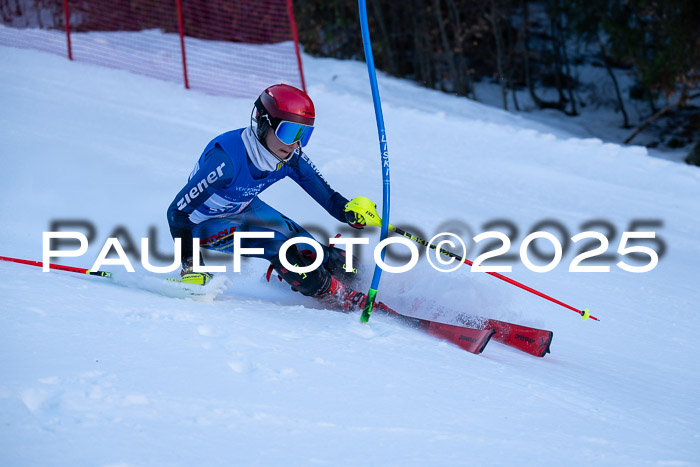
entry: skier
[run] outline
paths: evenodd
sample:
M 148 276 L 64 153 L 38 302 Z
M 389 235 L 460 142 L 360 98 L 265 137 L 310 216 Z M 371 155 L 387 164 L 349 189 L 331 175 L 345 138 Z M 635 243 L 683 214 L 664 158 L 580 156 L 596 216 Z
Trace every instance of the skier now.
M 234 232 L 273 232 L 273 238 L 255 239 L 241 239 L 243 248 L 263 248 L 264 252 L 255 256 L 265 258 L 280 277 L 304 295 L 332 301 L 346 311 L 357 311 L 365 305 L 366 295 L 352 289 L 348 284 L 353 274 L 345 272 L 345 252 L 332 246 L 324 246 L 324 266 L 305 274 L 296 273 L 283 267 L 279 253 L 281 245 L 291 237 L 313 237 L 299 225 L 258 198 L 260 193 L 274 183 L 289 176 L 332 216 L 339 221 L 360 229 L 366 225 L 363 217 L 348 207 L 349 201 L 331 188 L 303 150 L 309 141 L 314 128 L 315 112 L 313 103 L 306 93 L 289 85 L 277 84 L 264 90 L 254 104 L 250 126 L 221 134 L 209 142 L 196 164 L 187 183 L 176 196 L 166 212 L 172 237 L 181 239 L 182 259 L 181 281 L 206 285 L 213 275 L 193 271 L 193 238 L 200 238 L 200 247 L 232 253 Z M 295 245 L 287 250 L 286 257 L 290 264 L 300 266 L 311 264 L 313 256 Z

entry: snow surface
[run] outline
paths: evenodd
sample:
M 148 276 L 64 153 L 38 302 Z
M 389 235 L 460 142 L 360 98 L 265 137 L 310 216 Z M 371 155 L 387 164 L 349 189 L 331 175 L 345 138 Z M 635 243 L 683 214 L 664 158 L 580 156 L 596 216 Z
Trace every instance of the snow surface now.
M 512 277 L 579 308 L 589 307 L 602 322 L 583 321 L 574 313 L 493 278 L 464 269 L 452 274 L 437 273 L 423 259 L 410 273 L 383 276 L 378 299 L 403 312 L 416 298 L 427 297 L 453 311 L 440 318 L 455 321 L 462 312 L 504 319 L 555 331 L 551 354 L 540 360 L 492 341 L 480 357 L 375 316 L 366 326 L 356 316 L 330 312 L 314 301 L 259 281 L 267 266 L 260 260 L 245 261 L 243 273 L 219 275 L 227 290 L 206 302 L 175 298 L 148 290 L 153 279 L 140 268 L 132 275 L 115 266 L 108 267 L 127 288 L 102 279 L 0 262 L 0 465 L 9 465 L 454 465 L 700 465 L 698 266 L 700 259 L 700 170 L 649 156 L 646 150 L 573 137 L 568 131 L 380 75 L 391 162 L 392 223 L 433 235 L 441 225 L 467 223 L 474 236 L 492 219 L 509 219 L 520 228 L 511 250 L 516 253 L 525 232 L 542 219 L 557 219 L 574 235 L 588 220 L 605 219 L 616 227 L 609 273 L 569 273 L 567 267 L 577 252 L 571 247 L 556 270 L 538 275 L 514 260 Z M 107 237 L 121 225 L 137 240 L 155 226 L 159 251 L 172 252 L 164 210 L 185 181 L 203 147 L 215 135 L 247 124 L 253 102 L 183 90 L 179 85 L 81 63 L 39 51 L 0 47 L 0 138 L 2 150 L 0 255 L 41 260 L 42 234 L 55 219 L 85 219 L 95 224 L 97 235 L 86 255 L 59 262 L 89 268 Z M 348 197 L 366 195 L 381 204 L 381 181 L 374 115 L 365 64 L 304 57 L 308 84 L 317 109 L 317 129 L 307 151 L 332 186 Z M 635 219 L 661 220 L 656 231 L 668 248 L 655 270 L 637 275 L 615 267 L 620 234 Z M 280 182 L 261 197 L 297 222 L 336 232 L 340 226 L 291 181 Z M 362 254 L 363 262 L 371 274 L 371 254 Z M 379 231 L 367 230 L 375 245 Z

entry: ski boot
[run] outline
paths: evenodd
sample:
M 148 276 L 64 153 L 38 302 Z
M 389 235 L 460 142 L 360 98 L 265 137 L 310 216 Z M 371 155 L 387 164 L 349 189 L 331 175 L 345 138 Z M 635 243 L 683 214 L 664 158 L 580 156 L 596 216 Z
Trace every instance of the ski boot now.
M 366 305 L 367 301 L 367 295 L 352 288 L 341 282 L 336 278 L 331 276 L 331 282 L 328 289 L 316 296 L 319 300 L 332 306 L 332 308 L 337 309 L 346 313 L 362 311 Z M 401 317 L 398 313 L 381 302 L 375 302 L 372 309 L 382 314 L 389 315 L 393 317 Z
M 180 273 L 181 279 L 179 280 L 183 283 L 190 284 L 205 285 L 213 278 L 213 274 L 208 272 L 193 272 L 193 258 L 189 257 L 182 262 L 182 268 Z M 201 262 L 201 266 L 204 266 L 203 262 Z
M 332 308 L 337 309 L 346 313 L 361 311 L 365 306 L 367 299 L 366 295 L 347 286 L 334 277 L 330 276 L 331 281 L 329 287 L 323 292 L 314 296 L 323 302 L 329 304 Z

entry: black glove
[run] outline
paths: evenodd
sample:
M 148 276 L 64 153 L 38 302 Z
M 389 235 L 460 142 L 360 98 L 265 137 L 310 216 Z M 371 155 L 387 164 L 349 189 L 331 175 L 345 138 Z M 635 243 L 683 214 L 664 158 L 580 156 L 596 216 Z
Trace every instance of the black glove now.
M 348 224 L 352 227 L 358 229 L 363 229 L 366 224 L 365 220 L 363 216 L 353 211 L 345 211 L 345 216 Z

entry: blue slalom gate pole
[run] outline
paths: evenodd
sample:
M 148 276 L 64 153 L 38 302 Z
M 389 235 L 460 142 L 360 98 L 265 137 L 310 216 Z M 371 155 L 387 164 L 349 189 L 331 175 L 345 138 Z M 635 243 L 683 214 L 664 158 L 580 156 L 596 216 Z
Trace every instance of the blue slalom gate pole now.
M 388 237 L 390 202 L 390 175 L 387 143 L 380 97 L 377 82 L 367 18 L 366 0 L 358 0 L 363 44 L 373 100 L 379 140 L 383 185 L 383 196 L 382 219 L 380 241 Z M 361 322 L 368 322 L 372 311 L 380 280 L 382 271 L 379 265 L 376 265 L 368 294 L 368 298 L 361 317 Z M 381 253 L 382 262 L 385 256 L 384 248 Z

